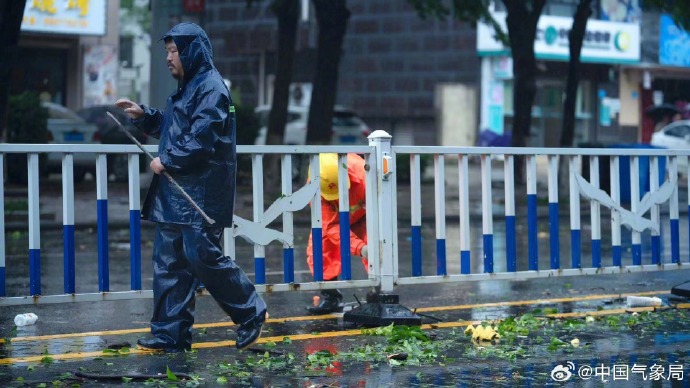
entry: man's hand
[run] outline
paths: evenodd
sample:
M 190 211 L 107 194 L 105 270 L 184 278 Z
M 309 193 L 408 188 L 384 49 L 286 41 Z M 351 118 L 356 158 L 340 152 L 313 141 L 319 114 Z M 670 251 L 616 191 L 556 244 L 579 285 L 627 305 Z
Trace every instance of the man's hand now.
M 164 170 L 165 172 L 165 168 L 160 161 L 160 157 L 155 157 L 150 163 L 150 167 L 153 172 L 160 175 Z
M 127 99 L 118 99 L 114 105 L 118 107 L 124 110 L 124 111 L 129 117 L 133 119 L 137 119 L 141 118 L 144 114 L 143 109 L 137 104 Z
M 368 256 L 368 247 L 365 245 L 366 246 L 362 247 L 361 252 L 361 256 L 367 258 Z

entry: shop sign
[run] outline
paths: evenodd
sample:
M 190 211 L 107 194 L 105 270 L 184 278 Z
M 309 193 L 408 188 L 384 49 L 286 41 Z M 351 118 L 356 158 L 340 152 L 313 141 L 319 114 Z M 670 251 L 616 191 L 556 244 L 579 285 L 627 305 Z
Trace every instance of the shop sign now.
M 690 67 L 690 34 L 675 24 L 671 16 L 665 14 L 661 16 L 660 25 L 659 63 L 663 65 Z
M 106 35 L 106 0 L 27 0 L 20 31 L 58 34 L 99 35 Z
M 202 13 L 204 12 L 205 4 L 205 0 L 184 0 L 183 4 L 183 8 L 184 12 L 191 13 Z
M 604 63 L 640 63 L 640 26 L 636 23 L 624 23 L 595 20 L 589 20 L 587 26 L 581 54 L 581 62 Z M 534 47 L 536 57 L 540 59 L 569 61 L 569 41 L 568 36 L 573 20 L 572 18 L 552 16 L 543 16 L 539 19 Z M 484 56 L 503 56 L 510 55 L 510 49 L 494 38 L 493 27 L 479 22 L 477 48 L 479 55 Z M 494 13 L 494 17 L 504 31 L 507 31 L 505 13 Z

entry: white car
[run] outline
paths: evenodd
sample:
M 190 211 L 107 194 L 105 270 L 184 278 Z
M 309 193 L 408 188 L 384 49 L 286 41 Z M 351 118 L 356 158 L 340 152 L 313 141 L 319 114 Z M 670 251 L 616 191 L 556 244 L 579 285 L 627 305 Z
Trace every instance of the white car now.
M 48 110 L 49 118 L 48 117 L 49 143 L 58 144 L 101 144 L 97 126 L 87 122 L 81 117 L 69 109 L 61 105 L 49 102 L 42 102 L 41 105 Z M 74 179 L 78 182 L 82 180 L 87 172 L 95 173 L 95 163 L 96 159 L 95 154 L 82 154 L 74 154 L 73 160 L 74 166 Z M 58 153 L 49 153 L 47 160 L 46 169 L 48 173 L 60 173 L 62 169 L 62 154 Z
M 680 120 L 671 123 L 654 133 L 653 133 L 650 144 L 655 146 L 672 149 L 690 149 L 690 120 Z M 679 167 L 687 168 L 687 158 L 679 158 L 678 163 Z
M 365 145 L 369 143 L 367 137 L 371 132 L 370 128 L 353 112 L 337 105 L 334 109 L 331 145 Z M 288 109 L 288 115 L 286 124 L 283 144 L 290 145 L 302 145 L 306 144 L 307 131 L 307 123 L 309 111 L 309 107 L 291 106 Z M 255 112 L 258 115 L 261 127 L 255 142 L 256 145 L 265 145 L 268 122 L 271 106 L 267 105 L 256 107 Z

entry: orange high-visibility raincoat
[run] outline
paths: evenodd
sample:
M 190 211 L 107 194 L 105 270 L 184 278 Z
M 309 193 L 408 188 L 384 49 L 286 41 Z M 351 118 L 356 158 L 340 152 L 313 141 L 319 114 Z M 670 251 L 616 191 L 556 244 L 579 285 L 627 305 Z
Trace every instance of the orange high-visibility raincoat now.
M 350 182 L 349 194 L 350 216 L 350 251 L 352 255 L 361 256 L 361 250 L 367 243 L 365 195 L 365 159 L 355 154 L 348 154 L 348 174 Z M 321 197 L 322 210 L 323 258 L 323 280 L 334 280 L 341 273 L 340 242 L 339 206 L 338 200 L 329 201 Z M 307 250 L 307 261 L 313 275 L 314 272 L 313 265 L 313 255 L 312 236 L 310 232 Z M 362 256 L 362 262 L 366 270 L 368 270 L 368 260 Z

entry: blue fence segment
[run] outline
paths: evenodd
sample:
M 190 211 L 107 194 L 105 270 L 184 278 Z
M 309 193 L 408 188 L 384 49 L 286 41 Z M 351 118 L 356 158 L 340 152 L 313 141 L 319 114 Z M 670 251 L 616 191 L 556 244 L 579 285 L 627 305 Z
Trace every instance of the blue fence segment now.
M 461 251 L 460 253 L 461 267 L 461 274 L 470 274 L 471 272 L 471 252 L 469 251 Z
M 41 295 L 41 282 L 40 249 L 29 249 L 29 255 L 30 277 L 30 295 Z
M 517 244 L 516 235 L 516 231 L 515 216 L 505 216 L 506 228 L 506 267 L 508 272 L 517 272 L 517 255 L 516 248 Z
M 622 265 L 622 247 L 619 245 L 615 245 L 613 246 L 612 247 L 612 255 L 613 265 L 616 266 L 621 267 Z
M 671 259 L 672 263 L 680 263 L 680 249 L 679 244 L 680 246 L 679 235 L 680 235 L 679 228 L 679 219 L 670 219 L 671 241 Z
M 560 248 L 559 225 L 559 203 L 549 203 L 549 212 L 550 242 L 550 268 L 555 270 L 556 269 L 560 269 Z
M 528 264 L 530 270 L 539 269 L 539 249 L 546 249 L 546 241 L 538 239 L 540 230 L 546 230 L 545 225 L 539 225 L 538 216 L 544 216 L 544 208 L 537 204 L 538 198 L 536 193 L 527 195 L 527 220 L 521 219 L 527 225 L 527 233 L 521 230 L 519 236 L 516 227 L 516 218 L 513 214 L 505 216 L 506 238 L 506 248 L 494 247 L 492 225 L 484 219 L 483 250 L 482 256 L 485 273 L 494 273 L 496 269 L 494 262 L 494 250 L 498 250 L 500 255 L 504 248 L 506 257 L 505 270 L 500 262 L 498 266 L 499 271 L 518 272 L 517 255 L 517 244 L 528 244 L 526 257 L 520 257 L 522 265 Z M 580 226 L 579 226 L 581 215 L 577 212 L 577 220 L 571 220 L 576 230 L 571 230 L 572 252 L 572 268 L 583 268 L 587 271 L 571 271 L 565 269 L 557 275 L 573 276 L 583 273 L 594 273 L 593 269 L 609 264 L 606 257 L 602 257 L 602 245 L 607 245 L 611 242 L 610 236 L 606 233 L 600 237 L 595 233 L 596 238 L 591 240 L 591 263 L 593 268 L 589 268 L 589 259 L 584 257 L 585 265 L 582 264 L 582 253 L 590 254 L 589 244 L 582 246 Z M 484 279 L 493 277 L 480 274 L 472 274 L 472 271 L 479 272 L 478 266 L 472 269 L 471 257 L 479 258 L 476 244 L 467 244 L 464 238 L 469 238 L 469 233 L 463 234 L 459 253 L 460 263 L 460 273 L 474 275 L 464 277 L 448 276 L 447 260 L 446 256 L 453 253 L 447 251 L 445 229 L 444 224 L 437 232 L 436 242 L 437 256 L 437 275 L 448 277 L 442 281 L 458 281 Z M 644 237 L 641 244 L 636 244 L 632 246 L 633 265 L 643 265 L 642 253 L 651 255 L 652 263 L 658 264 L 662 263 L 662 251 L 669 248 L 663 246 L 670 241 L 670 254 L 672 263 L 680 263 L 680 248 L 679 225 L 681 221 L 677 219 L 670 219 L 671 234 L 668 240 L 661 236 L 649 236 L 649 229 L 640 232 Z M 97 232 L 98 244 L 99 288 L 102 292 L 109 291 L 108 214 L 107 199 L 98 199 L 96 204 L 98 228 Z M 141 290 L 141 261 L 140 210 L 130 211 L 131 284 L 133 290 Z M 65 293 L 74 293 L 76 286 L 74 278 L 76 273 L 75 262 L 75 250 L 74 225 L 62 225 L 64 244 L 62 248 L 64 253 L 64 285 Z M 563 223 L 559 220 L 559 202 L 548 203 L 549 225 L 550 268 L 554 270 L 561 269 L 560 262 L 560 242 L 559 224 Z M 341 249 L 341 280 L 351 280 L 351 258 L 349 243 L 349 212 L 343 212 L 339 214 Z M 411 244 L 412 268 L 412 277 L 422 277 L 422 231 L 418 217 L 413 216 Z M 418 151 L 436 156 L 463 155 L 484 155 L 498 153 L 493 151 L 468 147 L 419 147 Z M 323 247 L 323 230 L 313 228 L 314 268 L 314 280 L 323 281 L 324 274 Z M 36 243 L 30 251 L 30 257 L 31 293 L 40 293 L 40 243 Z M 515 150 L 511 149 L 509 154 L 515 153 L 542 158 L 551 154 L 568 156 L 579 155 L 577 150 L 567 149 L 545 149 Z M 291 244 L 285 240 L 283 248 L 284 263 L 283 268 L 284 272 L 283 279 L 289 283 L 294 282 L 294 248 L 285 248 Z M 262 249 L 256 249 L 255 265 L 257 284 L 262 284 L 266 282 L 266 259 L 272 260 L 264 254 Z M 642 160 L 643 168 L 647 168 L 645 160 L 661 155 L 661 150 L 651 151 L 653 156 L 643 157 L 639 150 L 624 150 L 625 154 L 620 150 L 612 153 L 623 158 L 622 163 L 624 167 L 628 165 L 626 157 L 631 158 L 637 156 Z M 369 274 L 369 278 L 363 282 L 373 282 L 393 279 L 390 283 L 394 285 L 396 280 L 400 280 L 396 271 L 390 271 L 384 272 L 372 266 L 377 273 Z M 573 196 L 572 200 L 579 202 L 582 198 L 592 201 L 606 202 L 601 199 L 591 198 L 586 195 L 588 189 L 582 180 L 577 180 L 578 190 L 570 190 Z M 613 265 L 623 266 L 623 249 L 630 247 L 630 242 L 611 247 L 613 259 Z M 429 282 L 434 282 L 434 280 L 425 279 L 403 279 L 397 285 Z M 475 217 L 479 216 L 478 212 L 467 211 L 467 204 L 461 201 L 460 212 L 463 217 L 467 214 Z M 381 180 L 377 177 L 368 176 L 373 186 L 390 184 L 385 179 Z M 265 148 L 269 153 L 302 152 L 302 150 L 285 150 L 274 148 Z M 480 217 L 501 217 L 497 214 L 492 214 L 492 208 L 484 209 Z M 283 284 L 276 284 L 274 290 L 285 291 L 297 289 Z M 645 186 L 650 173 L 642 171 L 639 184 Z M 390 257 L 397 257 L 394 250 L 392 255 L 384 255 L 382 264 L 391 265 Z M 392 198 L 382 195 L 380 190 L 377 203 L 384 203 Z M 369 227 L 369 231 L 382 227 L 381 222 L 377 222 L 375 217 L 371 217 L 376 220 Z M 448 214 L 444 208 L 440 215 L 445 219 L 449 217 L 455 219 L 456 214 Z M 529 274 L 528 277 L 542 276 L 549 276 L 547 271 L 541 271 L 536 274 Z M 503 272 L 502 276 L 506 278 L 522 278 L 520 273 L 507 276 Z M 302 289 L 316 290 L 320 285 L 310 284 Z M 464 179 L 468 176 L 478 178 L 461 170 L 460 179 Z M 5 281 L 4 268 L 0 268 L 2 275 L 0 281 L 4 287 Z M 652 266 L 647 266 L 634 270 L 653 271 Z M 90 294 L 83 294 L 81 301 L 95 297 Z M 382 238 L 377 242 L 387 248 L 390 241 L 384 242 Z M 674 156 L 682 151 L 675 150 L 669 151 L 669 155 Z M 644 195 L 645 191 L 650 189 L 641 187 L 640 195 Z M 593 219 L 593 223 L 605 221 L 606 216 L 599 220 Z M 396 192 L 395 184 L 391 189 L 394 195 L 401 194 Z M 673 269 L 686 267 L 687 263 L 682 263 L 686 265 L 673 266 Z M 690 242 L 690 222 L 688 222 L 688 239 Z M 613 239 L 619 240 L 616 230 L 613 234 Z M 393 249 L 401 249 L 395 240 Z M 84 152 L 94 152 L 93 149 L 83 148 Z M 460 192 L 463 196 L 467 189 L 461 187 Z M 665 175 L 664 171 L 660 176 L 660 185 Z M 620 185 L 624 188 L 631 185 L 628 177 L 628 184 Z M 456 247 L 455 241 L 449 241 L 450 246 Z M 11 152 L 19 152 L 10 145 L 9 145 Z M 534 180 L 541 180 L 541 176 L 534 175 Z M 626 253 L 625 265 L 629 265 L 629 260 Z M 73 152 L 67 148 L 58 152 Z M 676 203 L 672 203 L 670 207 L 677 209 Z M 596 155 L 603 155 L 590 151 L 585 152 Z M 612 178 L 626 180 L 611 174 Z M 516 193 L 506 193 L 507 198 Z M 505 209 L 509 209 L 514 204 L 508 204 Z M 256 153 L 264 153 L 263 149 L 257 152 L 249 150 Z M 5 290 L 0 290 L 0 294 L 5 295 Z M 46 152 L 57 152 L 51 148 Z M 473 192 L 475 199 L 479 192 Z M 549 180 L 553 171 L 549 170 Z M 682 182 L 686 177 L 678 177 Z M 661 165 L 659 170 L 663 170 L 665 166 Z M 641 214 L 646 220 L 649 216 Z M 371 208 L 378 213 L 379 209 Z M 651 248 L 649 243 L 648 236 L 651 240 Z M 60 296 L 66 300 L 68 296 Z M 660 205 L 665 207 L 668 202 Z M 473 230 L 480 224 L 476 223 Z M 6 145 L 0 145 L 1 150 Z M 63 148 L 68 145 L 58 145 Z M 402 150 L 408 147 L 398 147 Z M 527 269 L 520 267 L 520 271 Z M 687 209 L 690 213 L 690 204 Z M 458 248 L 449 248 L 456 251 Z M 524 263 L 526 258 L 529 263 Z M 106 294 L 103 299 L 108 299 Z M 440 214 L 436 214 L 437 220 Z M 668 268 L 664 266 L 658 269 Z M 398 226 L 392 225 L 393 229 Z M 411 253 L 407 252 L 408 258 Z M 624 202 L 616 200 L 613 202 Z M 610 197 L 606 201 L 614 198 Z M 464 223 L 461 228 L 465 227 Z
M 294 248 L 283 248 L 283 278 L 285 283 L 294 283 Z
M 341 275 L 343 280 L 351 280 L 351 273 L 350 228 L 350 215 L 349 211 L 339 211 L 340 237 L 341 270 Z
M 601 240 L 599 239 L 593 239 L 592 241 L 591 239 L 592 248 L 591 246 L 592 252 L 592 267 L 594 268 L 598 268 L 602 267 L 601 244 Z
M 255 273 L 255 283 L 258 284 L 266 284 L 266 272 L 265 257 L 257 257 L 254 259 Z
M 312 228 L 313 259 L 313 271 L 314 281 L 323 281 L 323 260 L 322 237 L 322 228 Z
M 141 267 L 142 269 L 141 260 L 141 214 L 140 210 L 130 210 L 130 221 L 129 219 L 130 230 L 130 286 L 132 290 L 141 290 L 142 288 Z
M 537 214 L 537 194 L 527 194 L 528 214 L 528 250 L 529 270 L 538 270 L 538 237 Z
M 484 258 L 484 273 L 493 273 L 494 271 L 493 245 L 493 234 L 483 234 Z
M 421 226 L 417 226 L 413 225 L 411 228 L 411 252 L 412 256 L 411 260 L 412 264 L 412 276 L 422 276 L 422 243 Z
M 651 242 L 652 264 L 660 264 L 661 262 L 661 237 L 659 236 L 652 236 L 651 238 Z
M 630 203 L 632 198 L 631 191 L 631 184 L 636 182 L 631 182 L 630 157 L 622 154 L 619 159 L 619 171 L 620 193 L 620 199 L 622 203 Z M 650 156 L 639 156 L 639 181 L 635 183 L 639 186 L 640 200 L 650 189 Z M 665 178 L 666 162 L 666 157 L 658 157 L 659 185 L 663 184 Z M 609 146 L 612 148 L 650 149 L 659 148 L 654 146 L 643 144 L 622 144 Z
M 6 269 L 3 265 L 3 267 L 0 267 L 0 297 L 5 297 L 6 295 Z
M 642 245 L 640 244 L 632 244 L 631 248 L 633 265 L 641 265 L 642 263 Z
M 63 236 L 64 278 L 64 293 L 70 294 L 75 292 L 75 234 L 74 225 L 63 225 Z
M 571 268 L 581 268 L 581 233 L 579 229 L 571 229 Z
M 107 199 L 97 199 L 97 222 L 98 262 L 99 292 L 109 292 L 109 262 L 108 239 L 108 216 Z
M 447 275 L 446 262 L 446 239 L 436 239 L 437 265 L 437 275 Z

